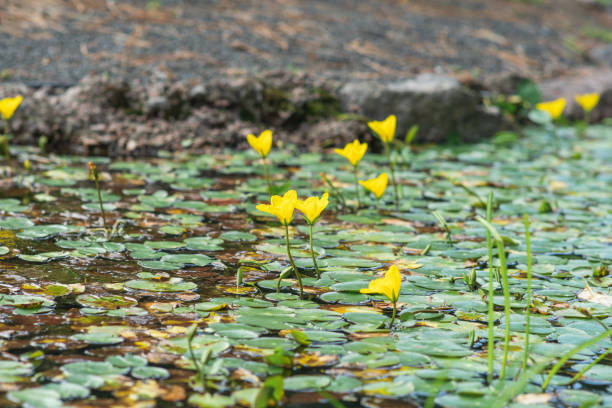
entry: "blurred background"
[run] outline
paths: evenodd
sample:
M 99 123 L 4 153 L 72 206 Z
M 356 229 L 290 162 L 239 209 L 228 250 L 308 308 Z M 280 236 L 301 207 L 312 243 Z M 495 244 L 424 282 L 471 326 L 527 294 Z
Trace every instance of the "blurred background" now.
M 401 77 L 438 68 L 448 72 L 476 76 L 507 71 L 518 72 L 534 76 L 550 76 L 583 63 L 610 61 L 612 37 L 612 0 L 378 0 L 374 1 L 324 0 L 264 0 L 252 1 L 230 0 L 217 1 L 203 0 L 3 0 L 0 4 L 0 51 L 3 77 L 27 81 L 76 82 L 86 74 L 120 71 L 135 76 L 155 68 L 166 70 L 171 75 L 182 78 L 195 76 L 212 77 L 220 73 L 231 75 L 281 69 L 304 72 L 331 78 L 362 78 Z
M 581 112 L 573 102 L 573 94 L 599 91 L 603 97 L 592 117 L 594 121 L 612 116 L 612 0 L 257 0 L 0 0 L 0 97 L 23 93 L 25 100 L 12 122 L 16 143 L 32 144 L 45 135 L 51 148 L 84 154 L 131 155 L 155 154 L 158 149 L 242 147 L 245 135 L 269 127 L 279 134 L 279 139 L 312 149 L 332 146 L 357 137 L 373 141 L 364 120 L 381 119 L 394 112 L 399 118 L 399 132 L 405 132 L 414 123 L 421 127 L 416 142 L 476 141 L 513 127 L 536 102 L 564 96 L 570 101 L 566 114 L 569 118 Z

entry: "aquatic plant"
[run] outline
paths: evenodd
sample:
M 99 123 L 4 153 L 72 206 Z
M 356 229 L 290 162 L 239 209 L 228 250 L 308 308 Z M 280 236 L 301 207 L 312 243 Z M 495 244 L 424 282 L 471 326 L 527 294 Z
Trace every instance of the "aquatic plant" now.
M 393 304 L 393 312 L 390 327 L 392 327 L 396 317 L 397 307 L 397 300 L 398 300 L 401 287 L 401 275 L 399 270 L 396 265 L 392 265 L 385 274 L 383 278 L 380 278 L 370 281 L 368 288 L 364 288 L 360 289 L 360 293 L 369 294 L 382 294 L 388 298 Z
M 196 358 L 193 347 L 193 340 L 198 329 L 197 323 L 195 323 L 189 327 L 186 334 L 188 351 L 189 353 L 190 359 L 195 368 L 196 372 L 195 381 L 195 387 L 204 390 L 202 391 L 207 391 L 206 373 L 205 369 L 206 365 L 210 359 L 212 354 L 210 348 L 206 348 L 202 355 L 200 359 Z
M 442 228 L 445 230 L 447 241 L 450 245 L 453 242 L 450 227 L 444 217 L 439 211 L 436 210 L 432 212 L 432 214 L 436 219 Z
M 14 97 L 7 97 L 0 100 L 0 114 L 2 117 L 4 125 L 4 133 L 0 141 L 0 147 L 3 151 L 3 153 L 6 158 L 10 157 L 9 146 L 8 148 L 9 132 L 9 120 L 22 102 L 23 98 L 21 95 Z
M 280 223 L 284 226 L 285 232 L 286 248 L 288 257 L 299 284 L 300 296 L 303 297 L 303 287 L 300 273 L 295 263 L 291 253 L 288 227 L 292 220 L 295 208 L 298 201 L 296 190 L 289 190 L 282 196 L 274 195 L 271 197 L 270 204 L 260 204 L 256 206 L 257 210 L 276 216 Z
M 488 293 L 488 335 L 487 352 L 488 368 L 487 381 L 490 385 L 493 381 L 494 359 L 494 350 L 495 346 L 494 331 L 494 283 L 493 260 L 493 254 L 492 250 L 493 246 L 490 232 L 487 228 L 486 233 L 489 272 Z M 492 217 L 493 192 L 490 192 L 486 204 L 486 221 L 490 224 Z
M 379 202 L 386 189 L 388 182 L 388 174 L 384 172 L 375 178 L 363 181 L 361 179 L 359 182 L 365 189 L 373 193 L 376 199 L 376 206 L 379 210 Z
M 272 189 L 270 180 L 268 167 L 266 159 L 268 155 L 271 148 L 273 139 L 273 135 L 271 130 L 267 129 L 267 130 L 262 131 L 258 137 L 253 134 L 247 135 L 247 141 L 256 152 L 260 155 L 264 169 L 265 178 L 267 186 L 268 192 L 271 196 L 272 193 Z
M 584 349 L 593 345 L 607 337 L 612 336 L 612 330 L 608 330 L 603 332 L 597 336 L 582 343 L 578 345 L 572 349 L 562 356 L 549 372 L 548 376 L 543 383 L 541 388 L 543 392 L 544 391 L 554 376 L 569 359 L 574 355 Z M 580 376 L 586 372 L 581 370 Z M 590 365 L 584 368 L 588 368 L 586 369 L 593 367 Z M 608 355 L 608 350 L 604 354 Z
M 89 167 L 89 178 L 95 182 L 96 189 L 97 191 L 97 195 L 104 227 L 106 233 L 107 235 L 110 231 L 108 227 L 101 194 L 101 190 L 99 180 L 99 174 L 96 165 L 90 161 L 88 165 Z
M 0 99 L 0 115 L 2 116 L 4 123 L 4 131 L 5 135 L 8 135 L 9 130 L 8 126 L 8 122 L 21 103 L 24 98 L 20 95 L 14 97 L 9 97 Z
M 587 125 L 590 121 L 590 115 L 593 109 L 598 105 L 600 98 L 600 93 L 589 93 L 587 94 L 582 94 L 574 96 L 575 101 L 580 105 L 584 112 L 584 121 Z
M 389 168 L 390 168 L 392 184 L 394 189 L 394 201 L 396 209 L 399 207 L 399 194 L 397 182 L 395 174 L 395 162 L 391 156 L 391 143 L 395 136 L 397 120 L 395 115 L 389 115 L 384 121 L 371 121 L 367 123 L 370 129 L 376 133 L 383 143 L 388 161 Z M 412 136 L 413 138 L 416 133 L 416 129 Z
M 476 220 L 483 224 L 492 237 L 496 244 L 500 263 L 503 286 L 505 323 L 504 321 L 505 330 L 503 359 L 499 379 L 504 380 L 508 357 L 510 336 L 510 299 L 508 275 L 507 267 L 504 244 L 503 240 L 501 236 L 489 221 L 477 216 Z
M 535 108 L 549 114 L 553 121 L 558 120 L 561 116 L 565 108 L 566 104 L 566 98 L 559 98 L 554 100 L 545 102 L 538 103 Z
M 295 207 L 302 213 L 309 226 L 309 239 L 310 251 L 317 276 L 320 279 L 320 271 L 316 259 L 313 247 L 313 226 L 319 218 L 322 211 L 326 208 L 329 203 L 328 197 L 328 193 L 324 193 L 320 198 L 315 196 L 307 198 L 305 201 L 298 200 Z
M 349 143 L 342 149 L 338 148 L 334 149 L 335 153 L 347 158 L 353 167 L 353 170 L 355 182 L 355 189 L 357 202 L 356 205 L 356 210 L 361 206 L 360 199 L 359 189 L 358 174 L 358 165 L 365 153 L 368 147 L 367 143 L 360 143 L 359 140 L 354 140 L 353 142 Z
M 532 277 L 532 262 L 531 241 L 529 228 L 530 228 L 529 218 L 527 214 L 524 214 L 525 242 L 527 253 L 527 294 L 525 314 L 525 329 L 524 352 L 522 366 L 523 372 L 527 367 L 527 362 L 529 355 L 529 344 L 530 322 L 530 311 L 532 299 L 531 289 Z
M 582 156 L 548 155 L 553 133 L 531 129 L 512 144 L 483 143 L 469 148 L 416 149 L 402 166 L 412 163 L 411 182 L 419 186 L 401 210 L 378 215 L 373 211 L 376 188 L 365 191 L 364 179 L 389 171 L 384 162 L 359 162 L 360 192 L 373 209 L 357 214 L 345 214 L 342 194 L 353 199 L 351 167 L 319 162 L 318 154 L 279 155 L 279 166 L 290 168 L 286 182 L 315 193 L 295 198 L 299 213 L 279 209 L 270 219 L 249 200 L 264 191 L 263 169 L 257 181 L 243 172 L 256 156 L 249 150 L 235 155 L 187 155 L 110 163 L 104 158 L 97 158 L 100 197 L 88 180 L 83 158 L 52 154 L 44 158 L 29 148 L 19 149 L 19 158 L 2 181 L 9 189 L 0 201 L 0 260 L 13 273 L 4 275 L 3 313 L 22 322 L 30 351 L 19 357 L 20 343 L 11 345 L 0 365 L 0 374 L 10 386 L 6 399 L 23 406 L 139 402 L 145 405 L 244 406 L 262 407 L 304 403 L 337 405 L 352 400 L 381 398 L 390 403 L 448 407 L 502 407 L 532 403 L 568 405 L 607 404 L 606 388 L 589 386 L 606 380 L 611 349 L 603 329 L 610 317 L 608 224 L 603 221 L 609 192 L 600 178 L 584 176 L 604 171 L 612 128 L 602 123 L 586 139 L 566 138 Z M 95 228 L 83 228 L 85 220 L 100 228 L 98 208 L 101 197 L 113 237 L 118 215 L 130 220 L 121 242 L 100 239 Z M 67 348 L 85 361 L 50 361 L 46 368 L 61 376 L 61 383 L 37 375 L 36 357 Z M 571 218 L 536 212 L 541 200 L 571 203 Z M 472 218 L 474 211 L 498 231 L 506 248 L 497 257 L 499 241 Z M 69 323 L 60 333 L 36 330 L 59 320 Z M 299 269 L 308 300 L 299 300 L 294 265 Z M 503 323 L 508 299 L 512 300 L 511 324 Z M 382 189 L 383 210 L 390 208 L 391 195 Z M 363 365 L 365 375 L 353 375 L 344 369 Z M 554 178 L 548 170 L 559 164 L 563 171 Z M 534 392 L 550 376 L 544 395 Z M 90 360 L 86 355 L 104 348 L 98 359 Z M 576 292 L 583 278 L 588 281 L 588 290 Z M 28 158 L 33 163 L 29 175 L 22 174 Z M 389 278 L 393 263 L 399 268 L 395 280 Z M 550 115 L 534 110 L 550 126 Z M 285 224 L 300 228 L 291 237 Z M 37 180 L 27 190 L 20 180 Z M 29 276 L 28 281 L 14 280 L 14 274 Z M 271 229 L 259 222 L 265 216 Z M 393 149 L 402 144 L 395 136 Z
M 325 172 L 321 172 L 320 175 L 322 180 L 329 188 L 333 198 L 337 201 L 337 203 L 341 205 L 342 208 L 346 207 L 346 201 L 341 191 L 334 185 Z

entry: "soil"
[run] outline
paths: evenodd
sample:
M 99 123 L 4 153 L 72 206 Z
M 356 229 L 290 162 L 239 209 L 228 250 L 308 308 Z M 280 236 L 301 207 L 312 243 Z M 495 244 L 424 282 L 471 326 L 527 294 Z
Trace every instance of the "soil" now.
M 407 77 L 423 71 L 441 70 L 460 75 L 481 76 L 496 73 L 515 72 L 537 79 L 556 75 L 569 68 L 587 63 L 588 50 L 609 40 L 612 14 L 603 1 L 556 0 L 552 1 L 520 0 L 410 0 L 355 1 L 345 0 L 226 0 L 222 1 L 204 0 L 5 0 L 0 5 L 0 66 L 3 78 L 35 86 L 46 85 L 67 86 L 75 83 L 86 75 L 106 73 L 128 79 L 158 70 L 175 79 L 196 78 L 207 81 L 221 76 L 250 75 L 277 69 L 305 73 L 326 79 L 376 79 Z

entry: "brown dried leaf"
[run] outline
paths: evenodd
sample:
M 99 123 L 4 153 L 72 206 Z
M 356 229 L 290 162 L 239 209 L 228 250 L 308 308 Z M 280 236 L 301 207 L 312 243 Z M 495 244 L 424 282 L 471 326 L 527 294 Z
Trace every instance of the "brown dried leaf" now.
M 579 299 L 595 303 L 601 304 L 608 307 L 612 306 L 612 296 L 595 292 L 591 289 L 588 283 L 585 288 L 576 295 Z

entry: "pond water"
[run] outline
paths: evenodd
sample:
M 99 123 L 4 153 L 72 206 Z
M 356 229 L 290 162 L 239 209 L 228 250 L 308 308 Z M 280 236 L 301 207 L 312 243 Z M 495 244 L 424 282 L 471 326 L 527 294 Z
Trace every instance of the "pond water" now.
M 15 148 L 13 163 L 4 162 L 0 205 L 0 363 L 1 406 L 76 407 L 265 406 L 281 396 L 284 406 L 440 406 L 444 407 L 537 406 L 612 406 L 612 357 L 605 356 L 571 384 L 572 377 L 612 346 L 609 337 L 579 351 L 558 371 L 544 392 L 540 388 L 553 364 L 574 347 L 604 332 L 612 323 L 612 280 L 606 267 L 612 260 L 612 127 L 592 126 L 583 138 L 562 127 L 556 137 L 541 128 L 527 128 L 519 142 L 403 149 L 397 168 L 401 199 L 396 210 L 390 186 L 376 211 L 375 200 L 362 189 L 363 208 L 355 212 L 353 174 L 347 160 L 330 152 L 301 154 L 276 148 L 270 154 L 272 185 L 281 192 L 295 188 L 300 198 L 321 194 L 329 188 L 320 177 L 322 171 L 345 199 L 345 206 L 335 193 L 314 229 L 314 244 L 322 274 L 316 279 L 308 243 L 308 227 L 298 212 L 289 229 L 293 256 L 303 276 L 305 294 L 302 300 L 292 275 L 278 282 L 279 274 L 288 268 L 283 229 L 277 221 L 254 207 L 269 200 L 263 170 L 253 151 L 227 152 L 218 155 L 164 154 L 150 160 L 112 161 L 106 158 L 42 155 L 32 148 Z M 486 229 L 474 217 L 485 216 L 484 202 L 491 191 L 494 195 L 493 224 L 505 241 L 511 302 L 509 360 L 504 381 L 497 380 L 503 356 L 505 325 L 502 283 L 495 278 L 495 380 L 487 385 L 487 301 L 489 274 Z M 533 269 L 529 365 L 541 369 L 526 379 L 519 374 L 525 344 L 527 261 L 523 219 L 525 213 L 530 216 Z M 392 265 L 397 265 L 403 276 L 397 321 L 390 330 L 392 304 L 382 295 L 359 293 Z M 368 153 L 359 165 L 360 179 L 373 178 L 386 169 L 386 157 Z M 88 161 L 97 164 L 110 237 L 104 231 L 95 185 L 88 177 Z M 21 165 L 27 158 L 33 165 L 28 172 Z M 434 211 L 448 223 L 446 231 Z M 494 270 L 500 265 L 495 251 Z M 196 364 L 204 374 L 196 376 Z

